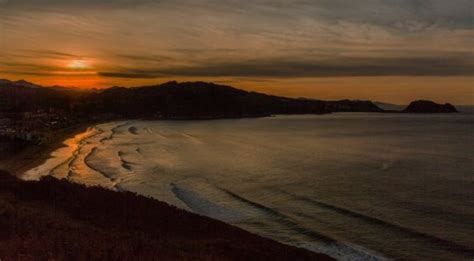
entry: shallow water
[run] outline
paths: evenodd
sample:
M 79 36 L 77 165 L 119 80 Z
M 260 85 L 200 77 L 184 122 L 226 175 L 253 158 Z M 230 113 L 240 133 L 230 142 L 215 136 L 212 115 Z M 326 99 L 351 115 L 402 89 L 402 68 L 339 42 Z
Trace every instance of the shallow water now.
M 283 116 L 255 119 L 200 121 L 134 121 L 103 124 L 71 140 L 74 145 L 55 152 L 51 160 L 25 174 L 25 178 L 34 179 L 44 175 L 51 175 L 90 185 L 98 184 L 112 189 L 134 191 L 198 213 L 222 220 L 262 235 L 348 260 L 360 260 L 388 258 L 438 260 L 458 259 L 472 260 L 474 253 L 474 204 L 473 140 L 474 114 L 438 115 L 379 114 L 353 113 L 312 116 Z

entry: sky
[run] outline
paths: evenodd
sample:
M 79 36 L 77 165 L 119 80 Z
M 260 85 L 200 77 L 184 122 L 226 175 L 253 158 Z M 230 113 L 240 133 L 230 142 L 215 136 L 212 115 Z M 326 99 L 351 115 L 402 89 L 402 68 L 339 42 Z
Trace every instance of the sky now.
M 45 85 L 58 85 L 82 88 L 100 88 L 112 86 L 135 86 L 156 84 L 172 80 L 185 81 L 211 81 L 244 89 L 292 97 L 303 97 L 323 99 L 367 99 L 402 104 L 417 99 L 427 99 L 458 104 L 474 104 L 474 1 L 468 0 L 246 0 L 0 0 L 0 77 L 15 80 L 24 79 Z

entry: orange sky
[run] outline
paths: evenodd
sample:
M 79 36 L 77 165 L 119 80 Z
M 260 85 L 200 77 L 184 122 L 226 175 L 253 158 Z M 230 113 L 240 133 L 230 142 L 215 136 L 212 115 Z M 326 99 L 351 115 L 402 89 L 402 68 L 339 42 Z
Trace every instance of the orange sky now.
M 16 0 L 12 1 L 0 1 L 0 78 L 15 80 L 23 79 L 44 85 L 59 85 L 83 88 L 100 88 L 112 86 L 135 86 L 162 83 L 170 80 L 187 81 L 211 81 L 230 85 L 240 88 L 293 97 L 307 97 L 325 99 L 369 99 L 404 104 L 414 99 L 427 99 L 458 104 L 474 104 L 474 33 L 472 12 L 474 5 L 470 0 L 383 1 L 361 0 L 354 3 L 340 0 L 324 1 L 252 0 L 238 3 L 230 0 L 164 0 L 110 1 L 72 0 L 68 1 L 50 0 Z

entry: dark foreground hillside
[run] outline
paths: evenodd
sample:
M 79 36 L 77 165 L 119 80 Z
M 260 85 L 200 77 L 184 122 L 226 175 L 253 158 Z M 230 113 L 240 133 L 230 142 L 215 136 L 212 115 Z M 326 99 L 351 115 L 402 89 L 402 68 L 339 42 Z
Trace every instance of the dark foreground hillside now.
M 275 242 L 212 219 L 196 215 L 170 206 L 164 203 L 126 192 L 119 193 L 99 188 L 89 188 L 48 177 L 40 182 L 28 182 L 20 181 L 4 172 L 0 172 L 0 260 L 7 260 L 139 260 L 268 260 L 330 260 L 329 257 Z

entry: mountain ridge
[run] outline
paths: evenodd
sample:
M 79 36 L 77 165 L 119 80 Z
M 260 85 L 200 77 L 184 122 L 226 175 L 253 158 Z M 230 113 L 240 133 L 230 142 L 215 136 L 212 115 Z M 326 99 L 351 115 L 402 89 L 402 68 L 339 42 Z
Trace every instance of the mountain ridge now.
M 11 88 L 0 88 L 0 111 L 23 111 L 54 108 L 80 114 L 101 113 L 113 113 L 123 117 L 168 118 L 172 119 L 229 118 L 268 116 L 274 114 L 320 114 L 347 111 L 374 112 L 384 112 L 370 101 L 353 101 L 349 100 L 333 101 L 326 101 L 311 99 L 298 99 L 265 94 L 257 92 L 250 92 L 225 85 L 221 85 L 207 82 L 181 82 L 171 81 L 162 84 L 129 88 L 123 87 L 115 87 L 93 92 L 62 89 L 60 90 L 49 88 L 31 88 L 27 86 L 18 86 L 13 82 L 5 84 L 16 88 L 13 92 Z
M 119 117 L 140 118 L 197 119 L 260 117 L 278 114 L 322 114 L 338 112 L 383 112 L 410 113 L 423 112 L 423 106 L 419 107 L 421 111 L 411 110 L 409 106 L 405 109 L 367 100 L 351 100 L 347 99 L 331 101 L 305 98 L 292 98 L 273 95 L 239 89 L 231 86 L 199 81 L 193 82 L 183 82 L 171 81 L 161 84 L 132 87 L 112 87 L 99 90 L 80 90 L 58 86 L 46 87 L 22 80 L 18 81 L 0 80 L 0 87 L 14 87 L 12 88 L 0 88 L 0 112 L 16 112 L 55 109 L 79 115 L 102 114 L 114 114 Z M 434 102 L 428 101 L 431 105 L 427 112 L 437 113 L 454 112 L 456 108 L 443 109 Z

